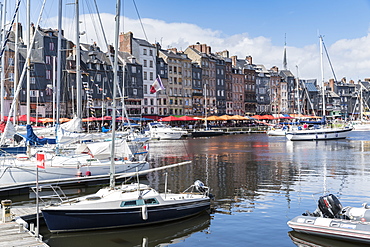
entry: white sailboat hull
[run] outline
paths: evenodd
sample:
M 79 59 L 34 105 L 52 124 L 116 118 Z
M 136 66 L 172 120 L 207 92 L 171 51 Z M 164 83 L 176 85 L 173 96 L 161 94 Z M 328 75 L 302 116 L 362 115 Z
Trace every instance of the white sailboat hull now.
M 288 132 L 286 134 L 287 139 L 293 141 L 303 141 L 324 140 L 343 139 L 347 138 L 348 134 L 354 129 L 352 127 L 342 129 L 340 128 L 316 129 L 310 130 L 299 130 Z
M 90 161 L 82 156 L 81 159 L 65 159 L 64 162 L 60 159 L 50 160 L 45 162 L 45 169 L 38 168 L 38 177 L 39 183 L 61 183 L 59 182 L 71 183 L 81 181 L 81 178 L 87 178 L 106 179 L 108 182 L 110 171 L 110 160 L 101 161 L 91 158 Z M 5 191 L 17 188 L 27 187 L 35 184 L 36 178 L 37 161 L 33 160 L 25 161 L 11 161 L 10 159 L 6 161 L 7 165 L 0 166 L 0 191 Z M 119 160 L 115 162 L 116 175 L 130 172 L 143 171 L 149 169 L 149 163 L 145 161 L 133 161 Z

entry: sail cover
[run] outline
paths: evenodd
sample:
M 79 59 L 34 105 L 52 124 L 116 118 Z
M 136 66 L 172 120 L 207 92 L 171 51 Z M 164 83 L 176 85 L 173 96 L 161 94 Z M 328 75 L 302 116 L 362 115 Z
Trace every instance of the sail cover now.
M 47 138 L 41 138 L 37 137 L 35 133 L 34 133 L 31 125 L 27 125 L 26 127 L 27 131 L 26 139 L 29 143 L 29 144 L 33 146 L 38 145 L 52 144 L 56 144 L 56 140 L 55 139 Z

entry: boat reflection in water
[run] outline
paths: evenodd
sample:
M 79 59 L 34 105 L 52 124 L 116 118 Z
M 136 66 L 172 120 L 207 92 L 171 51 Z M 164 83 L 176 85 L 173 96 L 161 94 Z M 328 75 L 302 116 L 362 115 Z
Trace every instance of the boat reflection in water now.
M 50 234 L 47 230 L 47 228 L 41 230 L 46 231 L 41 233 L 44 237 L 44 242 L 53 247 L 78 246 L 118 246 L 122 247 L 129 246 L 154 246 L 172 244 L 186 241 L 185 239 L 197 232 L 203 232 L 204 234 L 208 234 L 210 223 L 210 215 L 206 213 L 202 213 L 202 214 L 186 219 L 164 224 L 159 224 L 143 227 L 134 227 L 122 229 L 93 231 L 56 234 Z
M 348 242 L 334 239 L 311 235 L 312 234 L 300 233 L 295 231 L 291 231 L 287 233 L 289 234 L 288 235 L 291 239 L 293 243 L 299 247 L 352 247 L 364 247 L 369 245 L 358 243 Z

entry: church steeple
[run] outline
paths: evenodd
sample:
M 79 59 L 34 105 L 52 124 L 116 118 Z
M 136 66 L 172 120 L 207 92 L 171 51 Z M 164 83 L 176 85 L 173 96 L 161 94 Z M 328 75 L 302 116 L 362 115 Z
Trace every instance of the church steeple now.
M 286 33 L 285 35 L 285 40 L 284 49 L 283 62 L 283 66 L 284 70 L 287 70 L 287 63 L 286 48 Z

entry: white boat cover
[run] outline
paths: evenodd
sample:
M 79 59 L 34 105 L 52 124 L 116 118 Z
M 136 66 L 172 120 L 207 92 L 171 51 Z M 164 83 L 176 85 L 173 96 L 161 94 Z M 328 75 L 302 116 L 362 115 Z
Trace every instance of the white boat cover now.
M 83 132 L 82 123 L 82 119 L 77 117 L 74 117 L 73 119 L 68 122 L 64 123 L 60 125 L 62 129 L 66 130 L 70 132 L 75 132 L 79 133 Z
M 92 155 L 93 157 L 101 159 L 105 159 L 110 157 L 111 153 L 111 141 L 105 141 L 107 142 L 103 142 L 87 143 L 89 144 L 84 143 L 79 146 L 76 150 L 76 153 L 88 153 Z M 115 141 L 115 158 L 124 158 L 128 159 L 133 156 L 130 148 L 125 140 L 117 140 L 119 141 Z

